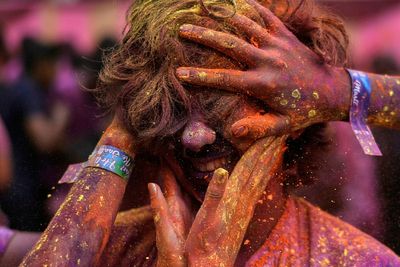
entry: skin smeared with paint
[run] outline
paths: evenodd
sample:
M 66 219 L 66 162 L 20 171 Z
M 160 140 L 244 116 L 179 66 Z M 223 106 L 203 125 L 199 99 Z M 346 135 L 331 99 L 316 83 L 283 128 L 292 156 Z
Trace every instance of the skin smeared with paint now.
M 88 167 L 83 170 L 80 177 L 71 190 L 66 199 L 35 246 L 23 261 L 22 266 L 94 266 L 99 259 L 108 241 L 115 218 L 126 187 L 127 182 L 117 175 L 110 172 L 95 168 Z M 106 145 L 111 145 L 120 149 L 129 154 L 132 158 L 135 154 L 134 150 L 132 146 L 133 142 L 131 135 L 122 127 L 116 118 L 107 130 L 106 130 L 97 146 Z
M 383 126 L 389 128 L 400 129 L 400 76 L 392 77 L 385 75 L 378 75 L 369 73 L 368 76 L 371 82 L 372 90 L 370 101 L 370 105 L 368 111 L 368 123 L 379 126 Z
M 177 68 L 177 75 L 181 81 L 195 85 L 212 87 L 225 90 L 247 94 L 261 99 L 270 107 L 281 115 L 278 119 L 272 121 L 268 118 L 255 124 L 251 121 L 238 122 L 232 129 L 234 134 L 238 137 L 248 134 L 259 136 L 262 130 L 264 136 L 295 131 L 315 123 L 333 120 L 345 120 L 348 116 L 348 108 L 350 104 L 349 85 L 350 80 L 344 69 L 332 67 L 322 61 L 320 57 L 299 41 L 270 10 L 266 9 L 254 0 L 246 1 L 254 6 L 260 14 L 268 28 L 265 28 L 246 17 L 238 14 L 225 21 L 247 34 L 250 43 L 235 36 L 194 25 L 185 24 L 180 27 L 180 36 L 187 39 L 215 49 L 230 57 L 242 62 L 249 67 L 246 71 L 227 69 L 210 69 L 186 67 Z M 338 91 L 347 93 L 338 95 Z M 260 127 L 260 123 L 266 126 Z

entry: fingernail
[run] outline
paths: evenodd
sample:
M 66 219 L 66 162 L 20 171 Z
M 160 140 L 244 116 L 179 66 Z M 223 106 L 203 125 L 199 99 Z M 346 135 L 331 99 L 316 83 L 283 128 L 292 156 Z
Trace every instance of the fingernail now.
M 150 196 L 155 197 L 157 194 L 157 189 L 155 184 L 154 183 L 150 183 L 148 184 L 148 188 L 150 195 Z
M 217 183 L 221 184 L 225 183 L 226 179 L 227 181 L 228 175 L 228 171 L 222 168 L 218 168 L 214 173 L 216 180 Z
M 238 127 L 233 129 L 233 133 L 235 136 L 236 137 L 242 137 L 247 135 L 249 130 L 248 129 L 246 126 L 240 126 Z
M 177 69 L 176 73 L 178 77 L 182 79 L 186 79 L 189 78 L 190 74 L 189 70 L 180 68 L 178 69 Z
M 184 32 L 189 31 L 193 29 L 193 26 L 189 24 L 184 24 L 179 27 L 180 32 Z

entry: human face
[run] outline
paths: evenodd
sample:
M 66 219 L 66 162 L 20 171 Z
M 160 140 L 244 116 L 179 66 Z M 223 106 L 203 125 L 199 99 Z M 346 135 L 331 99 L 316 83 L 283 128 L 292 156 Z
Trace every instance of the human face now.
M 181 181 L 185 185 L 187 191 L 192 192 L 197 199 L 203 199 L 205 192 L 215 170 L 219 168 L 225 168 L 229 173 L 233 171 L 234 167 L 240 158 L 248 148 L 255 140 L 248 139 L 244 140 L 235 139 L 231 133 L 231 126 L 237 121 L 245 118 L 249 116 L 254 116 L 265 112 L 258 105 L 247 99 L 238 97 L 237 105 L 229 113 L 225 118 L 215 118 L 211 121 L 207 120 L 205 115 L 200 112 L 195 112 L 182 131 L 175 145 L 176 157 L 183 172 L 185 181 Z

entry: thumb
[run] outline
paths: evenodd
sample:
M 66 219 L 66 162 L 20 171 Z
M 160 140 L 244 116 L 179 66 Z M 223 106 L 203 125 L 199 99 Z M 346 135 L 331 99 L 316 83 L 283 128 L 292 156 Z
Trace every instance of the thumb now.
M 282 115 L 278 115 L 270 113 L 262 115 L 261 114 L 247 117 L 236 122 L 231 126 L 231 130 L 234 137 L 239 138 L 253 139 L 256 140 L 264 137 L 273 136 L 278 136 L 288 132 L 290 129 L 290 118 L 286 116 Z

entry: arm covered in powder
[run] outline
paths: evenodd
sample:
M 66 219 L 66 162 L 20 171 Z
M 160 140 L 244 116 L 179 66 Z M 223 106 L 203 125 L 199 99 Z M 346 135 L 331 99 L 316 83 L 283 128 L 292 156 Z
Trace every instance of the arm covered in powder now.
M 38 242 L 23 261 L 22 266 L 95 266 L 108 241 L 112 227 L 126 188 L 127 182 L 119 176 L 111 172 L 99 168 L 87 167 L 82 172 L 79 178 L 75 183 L 63 204 L 61 206 Z M 122 150 L 133 158 L 134 154 L 133 143 L 132 137 L 120 124 L 117 120 L 114 120 L 103 135 L 97 146 L 110 145 Z

